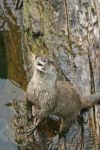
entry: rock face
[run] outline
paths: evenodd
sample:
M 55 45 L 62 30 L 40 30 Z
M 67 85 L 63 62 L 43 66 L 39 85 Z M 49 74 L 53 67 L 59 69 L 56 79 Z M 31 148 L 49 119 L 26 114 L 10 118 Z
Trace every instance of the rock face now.
M 44 0 L 25 0 L 23 3 L 23 24 L 24 30 L 22 38 L 23 53 L 24 57 L 25 69 L 26 70 L 28 79 L 30 79 L 32 75 L 34 66 L 33 58 L 34 56 L 33 54 L 43 55 L 44 54 L 49 56 L 55 59 L 59 73 L 59 77 L 68 79 L 76 88 L 81 95 L 85 96 L 91 94 L 89 93 L 94 93 L 100 90 L 100 41 L 99 43 L 100 36 L 99 31 L 100 33 L 100 7 L 99 9 L 100 2 L 97 0 L 91 1 L 93 0 L 80 0 L 82 1 L 76 0 L 48 0 L 50 1 Z M 59 142 L 61 142 L 60 150 L 64 149 L 65 144 L 68 149 L 84 149 L 88 150 L 95 149 L 97 150 L 100 149 L 100 106 L 98 105 L 83 113 L 82 114 L 83 118 L 83 123 L 81 120 L 81 124 L 76 123 L 71 127 L 69 132 L 66 135 L 66 145 L 63 139 Z

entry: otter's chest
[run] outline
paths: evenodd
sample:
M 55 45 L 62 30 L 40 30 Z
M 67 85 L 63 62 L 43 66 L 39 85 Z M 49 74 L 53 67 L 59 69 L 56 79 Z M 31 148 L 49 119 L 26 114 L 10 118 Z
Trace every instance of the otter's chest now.
M 47 90 L 43 89 L 40 90 L 39 89 L 35 90 L 35 92 L 36 98 L 38 102 L 38 107 L 42 108 L 47 102 L 48 104 L 48 102 L 50 98 L 50 94 Z
M 30 97 L 31 98 L 29 98 L 31 102 L 35 105 L 40 108 L 43 108 L 44 105 L 48 105 L 50 102 L 53 96 L 54 98 L 55 95 L 54 88 L 53 91 L 50 87 L 49 89 L 49 86 L 45 86 L 47 85 L 40 82 L 37 84 L 32 81 L 31 81 L 28 86 L 27 90 L 28 94 Z

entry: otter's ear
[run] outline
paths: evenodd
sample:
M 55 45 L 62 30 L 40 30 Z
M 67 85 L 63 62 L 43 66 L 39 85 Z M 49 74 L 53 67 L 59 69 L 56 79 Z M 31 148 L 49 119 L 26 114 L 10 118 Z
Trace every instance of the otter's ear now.
M 50 59 L 50 63 L 53 65 L 55 65 L 55 63 L 53 59 Z

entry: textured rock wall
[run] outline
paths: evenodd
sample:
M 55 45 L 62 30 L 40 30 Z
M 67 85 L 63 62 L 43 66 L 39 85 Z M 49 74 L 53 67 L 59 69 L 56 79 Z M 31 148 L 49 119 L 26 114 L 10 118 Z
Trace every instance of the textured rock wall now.
M 25 72 L 22 65 L 23 65 L 22 53 L 21 48 L 21 38 L 20 31 L 22 23 L 21 20 L 21 9 L 20 11 L 15 9 L 15 6 L 13 0 L 1 0 L 0 3 L 0 78 L 5 78 L 15 81 L 22 86 L 23 86 L 24 90 L 26 87 L 26 83 Z
M 30 51 L 34 54 L 42 55 L 44 54 L 54 58 L 57 62 L 57 66 L 64 76 L 71 81 L 71 82 L 76 88 L 81 95 L 85 96 L 95 92 L 100 91 L 100 31 L 100 0 L 34 0 L 36 1 L 30 0 L 24 0 L 23 5 L 23 26 L 24 28 L 22 42 L 24 58 L 25 66 L 28 78 L 30 78 L 32 74 L 31 68 L 33 67 L 33 58 Z M 95 106 L 89 110 L 82 113 L 83 117 L 83 121 L 80 125 L 76 123 L 71 127 L 70 131 L 66 135 L 66 143 L 67 149 L 84 149 L 89 150 L 93 149 L 96 150 L 100 149 L 100 106 Z M 63 148 L 64 143 L 62 139 L 60 150 Z

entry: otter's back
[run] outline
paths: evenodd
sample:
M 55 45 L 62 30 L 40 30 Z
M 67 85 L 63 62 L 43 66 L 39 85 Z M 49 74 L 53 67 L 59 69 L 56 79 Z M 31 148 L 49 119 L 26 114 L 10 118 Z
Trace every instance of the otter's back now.
M 74 112 L 75 117 L 79 112 L 81 107 L 80 96 L 79 96 L 74 88 L 69 82 L 65 81 L 59 81 L 58 79 L 57 84 L 57 92 L 58 90 L 57 98 L 58 100 L 56 110 L 55 109 L 56 114 L 61 116 L 64 117 L 71 115 L 73 115 Z

